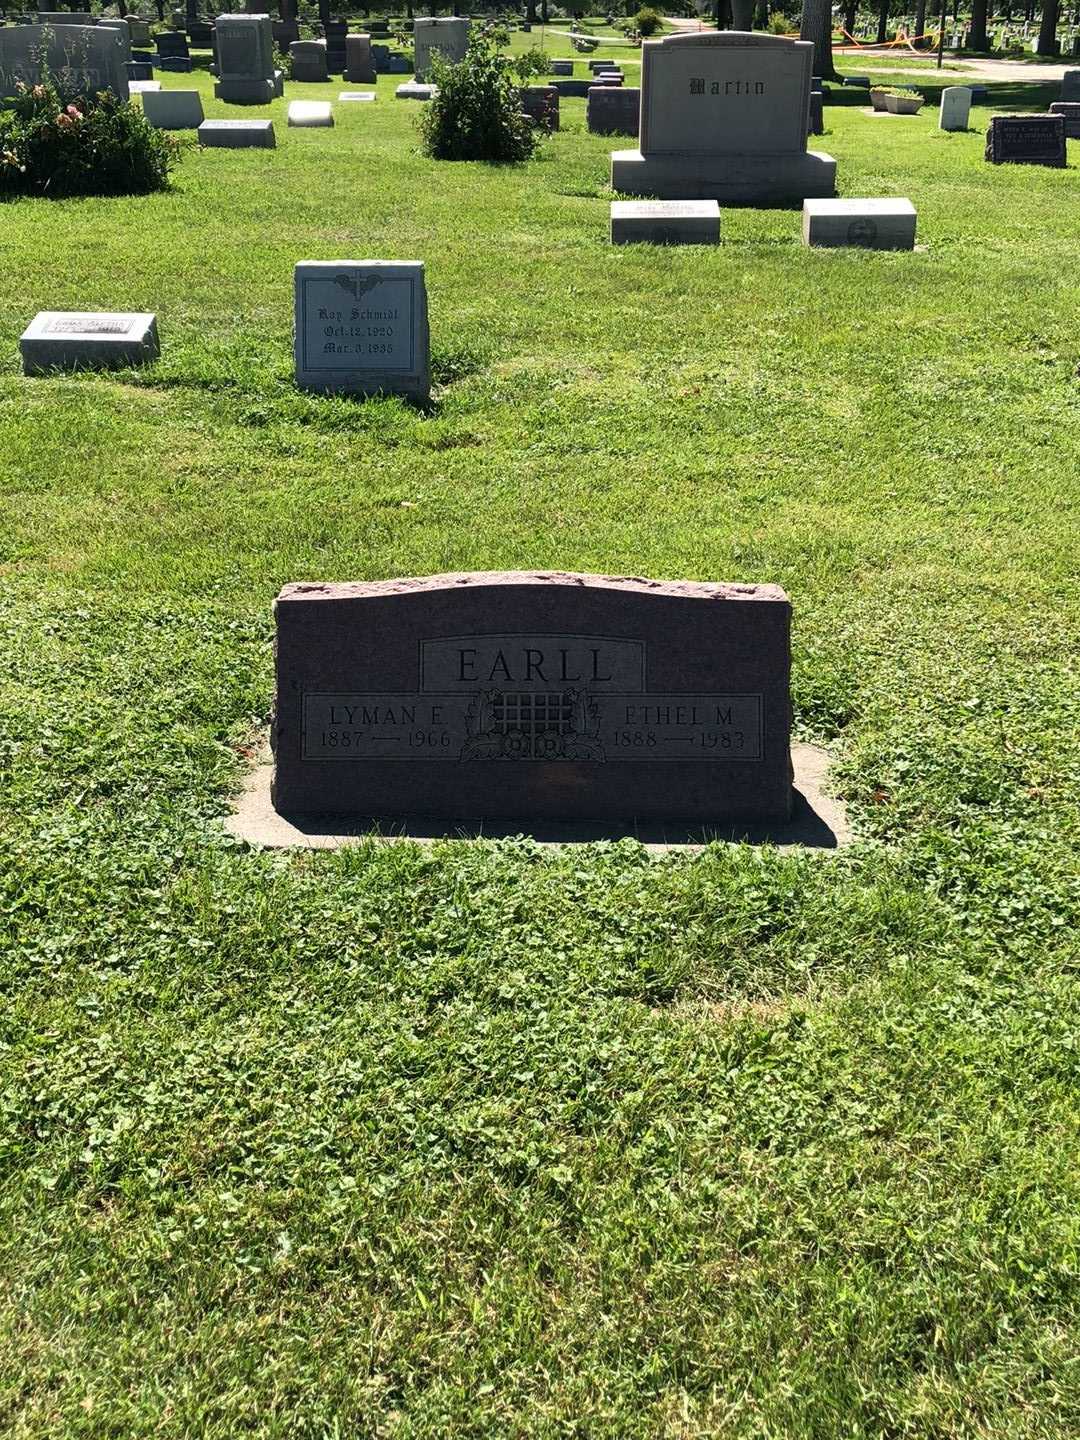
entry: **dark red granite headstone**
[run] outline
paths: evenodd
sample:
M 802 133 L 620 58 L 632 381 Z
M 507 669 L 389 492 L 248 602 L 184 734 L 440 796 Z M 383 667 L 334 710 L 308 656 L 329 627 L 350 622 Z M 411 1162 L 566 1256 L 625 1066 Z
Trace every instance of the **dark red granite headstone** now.
M 532 820 L 775 820 L 789 817 L 792 794 L 790 747 L 790 604 L 782 589 L 771 585 L 709 584 L 543 572 L 459 574 L 368 583 L 288 584 L 276 600 L 275 807 L 282 813 L 332 813 L 390 819 L 414 815 Z

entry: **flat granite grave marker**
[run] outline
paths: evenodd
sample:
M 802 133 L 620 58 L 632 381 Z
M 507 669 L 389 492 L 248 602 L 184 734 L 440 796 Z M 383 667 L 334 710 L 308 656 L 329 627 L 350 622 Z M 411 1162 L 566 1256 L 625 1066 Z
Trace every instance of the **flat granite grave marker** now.
M 789 818 L 792 800 L 790 737 L 790 603 L 774 585 L 722 585 L 543 572 L 449 575 L 368 583 L 287 585 L 277 597 L 273 804 L 280 813 L 339 813 L 386 820 L 415 815 L 596 821 L 617 820 L 769 821 Z
M 422 261 L 336 260 L 298 262 L 294 275 L 295 311 L 294 358 L 297 384 L 305 389 L 361 395 L 400 394 L 424 404 L 430 397 L 430 368 L 427 299 Z
M 716 200 L 670 201 L 612 201 L 610 205 L 610 239 L 613 244 L 639 243 L 660 244 L 718 244 L 720 239 L 720 207 Z
M 883 250 L 909 250 L 914 248 L 917 216 L 913 204 L 906 198 L 846 199 L 808 199 L 803 205 L 803 243 L 813 247 L 856 247 Z
M 272 120 L 209 119 L 204 121 L 197 129 L 197 136 L 200 146 L 216 148 L 276 148 L 276 139 Z
M 144 92 L 142 104 L 145 117 L 155 127 L 168 130 L 197 129 L 205 120 L 200 93 L 193 90 L 160 90 L 155 92 Z
M 338 94 L 339 102 L 351 103 L 368 102 L 375 101 L 377 97 L 376 92 L 343 91 Z
M 438 87 L 433 84 L 410 81 L 397 86 L 395 90 L 395 98 L 410 100 L 429 101 L 437 91 Z
M 143 364 L 158 357 L 160 350 L 156 317 L 150 313 L 69 312 L 46 311 L 37 314 L 19 340 L 25 375 L 37 375 L 56 370 L 111 368 Z
M 942 89 L 939 114 L 939 128 L 943 131 L 953 132 L 966 130 L 968 126 L 972 96 L 970 88 L 962 86 L 949 86 Z
M 986 134 L 985 159 L 991 163 L 1033 164 L 1057 168 L 1066 167 L 1066 142 L 1064 118 L 1058 114 L 1015 114 L 993 116 Z
M 835 194 L 836 162 L 831 156 L 806 149 L 814 46 L 808 42 L 749 32 L 723 31 L 679 34 L 642 44 L 640 148 L 612 152 L 610 181 L 615 192 L 664 198 L 714 198 L 733 205 L 782 205 Z

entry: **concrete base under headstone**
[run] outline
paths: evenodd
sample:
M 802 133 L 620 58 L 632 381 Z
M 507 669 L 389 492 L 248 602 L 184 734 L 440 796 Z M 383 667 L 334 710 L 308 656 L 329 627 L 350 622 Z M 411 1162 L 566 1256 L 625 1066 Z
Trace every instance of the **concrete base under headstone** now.
M 160 350 L 156 319 L 152 313 L 62 312 L 47 311 L 38 313 L 19 340 L 25 375 L 45 374 L 54 370 L 113 368 L 144 364 L 158 357 Z
M 610 208 L 610 236 L 612 244 L 642 243 L 657 244 L 718 244 L 720 237 L 720 208 L 716 200 L 670 201 L 640 201 L 612 201 Z
M 199 143 L 206 147 L 246 148 L 250 147 L 275 148 L 277 142 L 271 120 L 207 120 L 200 125 L 197 132 Z
M 803 205 L 803 243 L 815 247 L 857 247 L 884 250 L 909 250 L 914 248 L 917 216 L 914 206 L 906 197 L 880 199 L 809 199 Z
M 224 825 L 232 836 L 251 845 L 271 849 L 339 849 L 367 840 L 428 842 L 440 839 L 494 839 L 525 834 L 544 845 L 582 844 L 625 837 L 636 838 L 649 852 L 659 854 L 678 849 L 696 850 L 713 840 L 833 850 L 850 845 L 853 837 L 844 806 L 831 792 L 828 773 L 830 757 L 825 750 L 799 742 L 791 746 L 794 792 L 791 819 L 763 824 L 740 824 L 717 827 L 653 823 L 518 822 L 471 819 L 467 817 L 407 817 L 393 825 L 343 816 L 281 815 L 272 805 L 273 757 L 268 743 L 264 742 Z
M 794 204 L 812 197 L 832 197 L 835 193 L 836 159 L 822 152 L 811 151 L 780 155 L 716 157 L 706 156 L 645 156 L 637 149 L 611 152 L 611 186 L 617 193 L 675 199 L 715 199 L 726 205 L 764 206 Z
M 271 79 L 228 75 L 221 78 L 215 83 L 214 92 L 216 98 L 226 103 L 242 105 L 267 105 L 275 96 L 275 82 Z

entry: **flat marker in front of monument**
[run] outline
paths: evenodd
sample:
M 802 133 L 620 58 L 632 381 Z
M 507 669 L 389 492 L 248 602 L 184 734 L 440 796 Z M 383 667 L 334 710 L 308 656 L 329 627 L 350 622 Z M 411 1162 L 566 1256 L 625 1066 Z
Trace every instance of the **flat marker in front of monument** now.
M 718 244 L 720 239 L 720 207 L 716 200 L 664 201 L 637 200 L 633 201 L 611 201 L 610 206 L 610 238 L 612 244 L 642 243 L 657 244 Z
M 424 404 L 430 398 L 430 364 L 427 301 L 423 263 L 418 261 L 337 260 L 298 262 L 294 274 L 295 316 L 294 352 L 296 383 L 304 389 L 360 395 L 399 394 Z
M 156 318 L 153 313 L 61 312 L 46 311 L 37 313 L 19 340 L 25 375 L 41 375 L 56 370 L 127 367 L 146 363 L 157 358 L 160 352 Z
M 273 804 L 279 813 L 337 813 L 381 820 L 419 815 L 497 819 L 602 821 L 627 819 L 713 822 L 787 820 L 793 803 L 790 739 L 790 603 L 781 588 L 538 572 L 460 574 L 367 583 L 286 585 L 276 600 Z
M 276 148 L 276 138 L 272 120 L 209 119 L 202 122 L 197 129 L 197 137 L 200 146 L 222 148 Z
M 899 197 L 879 199 L 808 199 L 803 206 L 803 243 L 812 247 L 857 247 L 884 250 L 910 250 L 914 248 L 917 217 L 915 208 L 909 199 Z

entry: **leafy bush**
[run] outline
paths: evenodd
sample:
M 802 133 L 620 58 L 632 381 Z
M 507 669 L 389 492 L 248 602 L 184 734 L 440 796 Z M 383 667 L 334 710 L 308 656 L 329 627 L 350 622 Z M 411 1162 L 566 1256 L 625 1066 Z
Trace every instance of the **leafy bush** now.
M 106 91 L 65 102 L 50 77 L 45 76 L 41 83 L 30 87 L 19 81 L 11 108 L 0 113 L 0 196 L 31 195 L 57 198 L 82 195 L 142 194 L 167 188 L 169 174 L 179 156 L 180 141 L 148 123 L 138 108 Z
M 472 40 L 463 61 L 450 65 L 436 51 L 432 59 L 432 77 L 438 92 L 425 104 L 418 120 L 424 152 L 433 158 L 445 160 L 477 160 L 501 163 L 518 163 L 532 157 L 540 138 L 521 111 L 516 62 L 500 54 L 488 39 L 480 35 Z
M 514 72 L 521 83 L 525 84 L 535 77 L 546 76 L 549 71 L 549 60 L 545 52 L 541 48 L 534 47 L 515 57 L 511 57 L 514 63 Z
M 880 87 L 873 87 L 883 94 L 905 99 L 917 99 L 922 102 L 925 98 L 922 93 L 912 88 L 904 87 Z
M 662 20 L 659 12 L 652 8 L 642 7 L 633 18 L 634 27 L 641 36 L 647 38 L 653 35 L 661 28 Z

